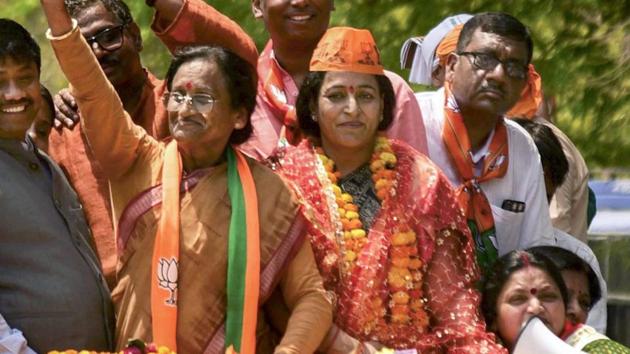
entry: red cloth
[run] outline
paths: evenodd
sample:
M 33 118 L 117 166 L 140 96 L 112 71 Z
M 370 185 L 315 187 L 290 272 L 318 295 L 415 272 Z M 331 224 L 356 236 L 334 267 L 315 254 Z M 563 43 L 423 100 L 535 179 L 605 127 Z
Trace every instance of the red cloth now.
M 448 180 L 432 162 L 406 145 L 392 140 L 392 147 L 397 159 L 395 170 L 395 194 L 383 204 L 368 233 L 368 243 L 362 249 L 349 276 L 343 281 L 339 278 L 340 249 L 335 236 L 338 230 L 329 211 L 327 196 L 332 192 L 321 183 L 316 171 L 317 159 L 309 142 L 305 140 L 297 148 L 288 148 L 285 155 L 280 161 L 280 173 L 288 180 L 296 191 L 310 221 L 309 236 L 327 290 L 334 291 L 337 298 L 336 323 L 340 328 L 360 341 L 376 341 L 388 347 L 398 349 L 415 349 L 423 353 L 506 353 L 505 349 L 496 344 L 493 335 L 485 332 L 485 325 L 478 312 L 480 295 L 473 287 L 478 275 L 471 237 Z M 417 240 L 411 251 L 423 261 L 421 289 L 408 291 L 411 301 L 427 298 L 424 309 L 431 321 L 424 327 L 391 323 L 384 314 L 370 329 L 373 299 L 381 298 L 385 305 L 392 300 L 387 285 L 388 272 L 393 266 L 391 262 L 392 238 L 402 218 L 406 218 L 407 225 L 417 234 Z
M 53 130 L 49 138 L 49 153 L 62 168 L 79 196 L 94 237 L 97 252 L 103 267 L 103 272 L 111 288 L 115 283 L 115 274 L 117 257 L 115 240 L 107 179 L 91 152 L 83 135 L 81 125 L 77 125 L 73 129 Z M 159 32 L 154 21 L 153 29 L 167 47 L 172 51 L 183 45 L 191 43 L 209 43 L 225 46 L 255 65 L 258 55 L 255 45 L 250 37 L 233 21 L 200 0 L 185 0 L 182 8 L 171 25 Z M 166 88 L 164 80 L 159 80 L 147 71 L 147 80 L 144 86 L 140 102 L 134 112 L 129 112 L 133 121 L 159 140 L 169 136 L 167 113 L 162 102 L 162 96 Z

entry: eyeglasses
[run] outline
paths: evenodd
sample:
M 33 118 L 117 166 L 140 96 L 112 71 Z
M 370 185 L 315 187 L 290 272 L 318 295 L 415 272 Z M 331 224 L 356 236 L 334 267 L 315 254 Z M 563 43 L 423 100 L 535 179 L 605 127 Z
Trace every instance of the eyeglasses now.
M 497 65 L 501 64 L 509 77 L 520 80 L 524 80 L 527 76 L 528 68 L 523 63 L 516 60 L 511 60 L 501 61 L 492 54 L 476 52 L 459 52 L 458 55 L 471 56 L 472 58 L 471 63 L 478 69 L 486 71 L 491 71 L 495 69 Z
M 192 105 L 196 111 L 202 114 L 206 114 L 212 111 L 214 104 L 217 100 L 212 96 L 208 94 L 195 94 L 193 95 L 183 94 L 179 92 L 165 93 L 166 107 L 167 111 L 174 112 L 182 110 L 185 106 Z
M 118 49 L 122 46 L 124 41 L 124 37 L 123 33 L 126 26 L 126 24 L 122 24 L 114 27 L 108 28 L 102 31 L 91 37 L 87 37 L 85 38 L 87 42 L 91 48 L 96 49 L 94 44 L 97 43 L 100 48 L 107 51 L 114 51 Z

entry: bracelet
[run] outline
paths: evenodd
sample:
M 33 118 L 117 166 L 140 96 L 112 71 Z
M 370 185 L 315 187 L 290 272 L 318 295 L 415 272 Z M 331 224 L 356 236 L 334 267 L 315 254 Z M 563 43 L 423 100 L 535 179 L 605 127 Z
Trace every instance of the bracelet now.
M 146 5 L 150 7 L 153 7 L 155 4 L 156 0 L 145 0 Z

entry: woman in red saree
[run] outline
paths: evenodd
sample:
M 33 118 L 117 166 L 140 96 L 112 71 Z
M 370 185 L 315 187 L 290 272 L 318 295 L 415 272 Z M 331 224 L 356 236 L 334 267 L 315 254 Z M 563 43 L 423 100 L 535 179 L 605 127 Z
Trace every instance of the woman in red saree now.
M 349 28 L 331 28 L 321 40 L 311 60 L 310 73 L 301 89 L 297 104 L 299 124 L 307 139 L 297 146 L 281 151 L 274 166 L 295 189 L 310 221 L 309 236 L 326 289 L 336 295 L 335 324 L 320 347 L 321 351 L 330 353 L 371 352 L 385 347 L 398 350 L 409 349 L 424 353 L 495 353 L 504 351 L 485 330 L 485 325 L 479 314 L 479 295 L 473 286 L 478 277 L 470 234 L 447 179 L 429 159 L 403 143 L 378 136 L 378 132 L 386 129 L 391 122 L 395 98 L 390 83 L 383 73 L 375 43 L 369 31 Z

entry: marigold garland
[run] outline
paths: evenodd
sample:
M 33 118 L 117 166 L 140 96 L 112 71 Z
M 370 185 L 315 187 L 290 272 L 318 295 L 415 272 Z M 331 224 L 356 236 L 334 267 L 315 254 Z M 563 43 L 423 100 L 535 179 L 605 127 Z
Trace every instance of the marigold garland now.
M 418 256 L 417 239 L 415 232 L 408 227 L 404 217 L 399 217 L 400 224 L 391 237 L 390 262 L 387 277 L 389 300 L 386 304 L 380 297 L 375 297 L 371 304 L 372 313 L 366 313 L 364 327 L 367 332 L 380 329 L 387 331 L 387 323 L 404 326 L 411 325 L 424 329 L 428 324 L 428 317 L 424 309 L 424 302 L 422 298 L 423 262 Z M 359 209 L 350 194 L 344 192 L 337 183 L 340 177 L 333 160 L 326 156 L 324 150 L 317 146 L 315 150 L 330 182 L 343 232 L 340 247 L 342 255 L 344 278 L 349 276 L 362 249 L 367 242 L 368 234 L 359 217 Z M 395 168 L 397 161 L 396 156 L 387 138 L 378 136 L 370 163 L 370 167 L 377 197 L 383 205 L 396 194 Z
M 118 352 L 101 352 L 85 350 L 81 350 L 49 351 L 48 354 L 176 354 L 176 352 L 172 351 L 165 346 L 158 346 L 153 343 L 146 344 L 139 340 L 131 340 L 128 344 L 124 349 Z

